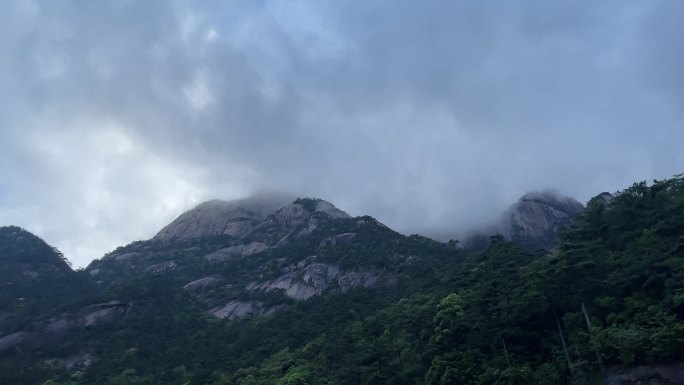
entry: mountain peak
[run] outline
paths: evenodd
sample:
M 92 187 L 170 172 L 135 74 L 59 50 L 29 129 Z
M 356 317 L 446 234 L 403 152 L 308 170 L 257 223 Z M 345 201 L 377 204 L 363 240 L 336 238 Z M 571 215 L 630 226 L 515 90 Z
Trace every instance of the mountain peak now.
M 570 222 L 574 216 L 584 210 L 584 206 L 573 198 L 562 195 L 552 190 L 535 192 L 528 192 L 506 211 L 504 215 L 504 236 L 508 239 L 524 245 L 536 246 L 550 244 L 556 240 L 560 228 Z
M 275 220 L 284 224 L 296 222 L 305 217 L 307 218 L 316 212 L 322 212 L 333 218 L 350 218 L 348 214 L 338 209 L 331 203 L 318 198 L 299 198 L 293 201 L 291 197 L 284 194 L 262 194 L 230 201 L 212 200 L 200 204 L 194 208 L 182 214 L 175 220 L 161 230 L 154 238 L 164 240 L 175 239 L 179 240 L 200 238 L 210 236 L 226 235 L 234 237 L 242 237 L 261 224 L 271 215 L 275 215 Z
M 5 226 L 0 228 L 0 262 L 6 265 L 11 264 L 20 264 L 28 266 L 37 264 L 44 265 L 50 265 L 52 269 L 59 271 L 71 271 L 71 268 L 61 252 L 49 245 L 39 237 L 20 227 L 16 226 Z
M 488 235 L 501 234 L 506 240 L 513 241 L 527 247 L 548 247 L 556 241 L 560 229 L 571 221 L 573 217 L 584 210 L 584 206 L 574 198 L 563 195 L 554 190 L 545 190 L 527 192 L 521 197 L 502 214 L 502 218 L 499 223 L 474 232 L 465 242 L 468 247 L 477 249 L 486 247 Z
M 70 292 L 69 286 L 79 281 L 78 274 L 72 270 L 62 253 L 49 245 L 39 237 L 24 229 L 16 226 L 0 227 L 0 282 L 2 282 L 2 292 L 0 296 L 0 331 L 16 326 L 16 315 L 34 308 L 26 305 L 32 303 L 46 309 L 54 306 Z M 0 352 L 3 350 L 0 343 Z
M 602 192 L 596 196 L 591 199 L 590 202 L 592 201 L 599 202 L 602 204 L 606 205 L 610 205 L 613 201 L 615 198 L 611 193 L 607 192 Z
M 343 211 L 339 209 L 331 203 L 322 199 L 316 198 L 299 198 L 292 203 L 294 204 L 298 204 L 305 208 L 311 212 L 322 212 L 328 215 L 333 219 L 342 218 L 348 218 L 351 216 Z
M 245 198 L 228 201 L 216 199 L 204 202 L 185 212 L 155 235 L 154 239 L 168 240 L 173 239 L 189 239 L 220 235 L 238 236 L 252 227 L 254 223 L 275 212 L 292 199 L 284 194 L 269 193 L 267 194 L 258 194 Z

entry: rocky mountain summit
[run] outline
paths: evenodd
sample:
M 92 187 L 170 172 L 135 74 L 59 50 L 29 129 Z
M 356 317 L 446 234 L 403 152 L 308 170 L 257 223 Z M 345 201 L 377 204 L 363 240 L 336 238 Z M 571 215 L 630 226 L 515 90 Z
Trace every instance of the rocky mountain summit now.
M 562 227 L 570 223 L 573 218 L 584 210 L 584 205 L 573 198 L 562 195 L 554 191 L 548 190 L 527 193 L 504 212 L 499 223 L 474 231 L 473 235 L 469 236 L 464 243 L 468 247 L 479 249 L 486 247 L 489 242 L 489 235 L 501 234 L 506 240 L 516 242 L 522 246 L 530 248 L 543 247 L 548 247 L 554 244 Z
M 504 230 L 503 234 L 506 239 L 523 244 L 545 243 L 554 242 L 557 238 L 559 229 L 564 225 L 569 224 L 573 217 L 583 211 L 584 206 L 573 198 L 565 196 L 550 191 L 526 193 L 504 215 Z
M 290 301 L 301 301 L 329 291 L 345 292 L 355 287 L 369 287 L 380 283 L 381 272 L 361 269 L 363 264 L 342 270 L 337 264 L 339 257 L 332 258 L 328 256 L 351 245 L 358 232 L 371 231 L 377 227 L 390 231 L 378 222 L 369 218 L 356 220 L 329 202 L 319 199 L 298 199 L 278 207 L 279 201 L 249 198 L 231 202 L 215 200 L 203 203 L 181 215 L 149 241 L 138 242 L 116 250 L 100 260 L 95 261 L 85 270 L 103 287 L 114 285 L 134 277 L 164 276 L 178 282 L 178 286 L 198 297 L 210 314 L 220 318 L 233 319 L 248 316 L 270 315 L 287 307 Z
M 338 209 L 330 203 L 319 199 L 299 199 L 290 204 L 285 203 L 285 198 L 281 196 L 258 196 L 232 201 L 213 200 L 205 202 L 182 214 L 175 220 L 161 230 L 153 239 L 158 240 L 185 240 L 224 235 L 236 238 L 243 238 L 256 232 L 262 232 L 266 228 L 280 227 L 289 229 L 301 225 L 306 221 L 318 214 L 324 214 L 331 218 L 349 218 L 348 214 Z M 313 220 L 310 226 L 316 226 Z M 308 231 L 314 229 L 310 227 Z
M 209 236 L 222 235 L 239 236 L 243 235 L 267 216 L 277 211 L 291 201 L 289 195 L 269 193 L 271 194 L 260 194 L 246 198 L 229 201 L 217 200 L 207 201 L 184 213 L 156 234 L 154 238 L 163 240 L 174 239 L 180 240 L 198 238 Z

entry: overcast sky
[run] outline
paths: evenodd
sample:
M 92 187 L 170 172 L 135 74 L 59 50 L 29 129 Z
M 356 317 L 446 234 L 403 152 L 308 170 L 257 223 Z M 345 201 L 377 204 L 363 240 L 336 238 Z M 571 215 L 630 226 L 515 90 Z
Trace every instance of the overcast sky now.
M 598 193 L 621 189 L 638 180 L 669 177 L 684 170 L 684 1 L 533 1 L 377 0 L 295 1 L 6 0 L 0 4 L 0 225 L 17 224 L 39 235 L 81 267 L 119 245 L 148 238 L 183 211 L 209 198 L 236 199 L 256 190 L 270 189 L 323 198 L 354 215 L 370 214 L 402 232 L 449 233 L 490 220 L 527 190 L 552 188 L 583 201 Z

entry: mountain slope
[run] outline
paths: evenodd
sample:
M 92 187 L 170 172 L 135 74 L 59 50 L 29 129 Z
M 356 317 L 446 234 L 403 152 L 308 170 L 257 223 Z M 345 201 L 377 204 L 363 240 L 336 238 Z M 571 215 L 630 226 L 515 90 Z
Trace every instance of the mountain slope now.
M 61 301 L 66 301 L 74 292 L 72 284 L 80 276 L 71 269 L 63 255 L 56 249 L 50 246 L 38 237 L 23 229 L 15 226 L 0 227 L 0 280 L 2 287 L 0 291 L 0 334 L 11 331 L 24 322 L 24 316 L 42 311 L 56 308 Z
M 250 231 L 240 236 L 218 235 L 186 240 L 175 238 L 168 240 L 155 238 L 126 246 L 92 263 L 86 270 L 103 288 L 124 284 L 134 278 L 144 279 L 161 278 L 177 282 L 176 286 L 192 293 L 202 302 L 208 312 L 216 317 L 229 319 L 270 314 L 288 307 L 295 301 L 300 301 L 326 293 L 344 293 L 356 287 L 373 287 L 396 284 L 397 277 L 391 273 L 400 265 L 415 263 L 416 255 L 398 254 L 393 250 L 408 239 L 369 217 L 353 218 L 330 203 L 317 199 L 299 199 L 259 221 Z M 213 221 L 214 215 L 197 217 L 201 226 L 203 220 Z M 444 249 L 443 245 L 429 240 L 434 247 Z
M 439 384 L 624 384 L 645 383 L 661 385 L 680 384 L 684 381 L 684 246 L 684 178 L 677 177 L 649 185 L 638 183 L 607 200 L 604 194 L 590 201 L 587 210 L 579 215 L 562 238 L 559 251 L 551 253 L 530 253 L 499 236 L 492 237 L 489 247 L 481 253 L 460 255 L 461 261 L 436 274 L 435 283 L 429 292 L 414 294 L 332 331 L 326 330 L 303 348 L 280 350 L 256 367 L 231 372 L 225 383 L 252 384 L 286 383 Z
M 120 248 L 87 267 L 87 274 L 99 282 L 96 289 L 80 293 L 68 320 L 113 306 L 126 306 L 121 315 L 90 324 L 78 323 L 56 342 L 33 348 L 23 345 L 0 359 L 0 383 L 39 383 L 50 378 L 50 384 L 447 384 L 591 384 L 606 383 L 596 356 L 600 355 L 608 379 L 619 385 L 644 381 L 660 385 L 681 383 L 684 358 L 684 265 L 684 178 L 678 177 L 651 185 L 637 184 L 606 199 L 597 196 L 572 222 L 554 251 L 533 251 L 493 235 L 482 252 L 460 249 L 419 236 L 403 236 L 369 217 L 350 218 L 321 200 L 300 199 L 264 217 L 247 233 L 237 236 L 223 234 L 187 239 L 151 239 Z M 38 330 L 61 318 L 32 320 Z

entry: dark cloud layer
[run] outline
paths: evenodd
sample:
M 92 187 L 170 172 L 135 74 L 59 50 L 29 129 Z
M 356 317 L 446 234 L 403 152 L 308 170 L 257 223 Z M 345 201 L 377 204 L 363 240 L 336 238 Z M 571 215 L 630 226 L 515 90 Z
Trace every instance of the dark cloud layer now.
M 601 191 L 620 189 L 637 180 L 668 177 L 683 170 L 684 53 L 684 5 L 676 1 L 603 1 L 590 4 L 571 1 L 305 1 L 43 1 L 15 0 L 0 3 L 0 224 L 19 224 L 47 238 L 81 266 L 117 245 L 152 235 L 181 211 L 207 198 L 235 198 L 265 189 L 326 198 L 353 214 L 369 213 L 401 231 L 446 234 L 488 221 L 525 191 L 550 187 L 583 200 Z

